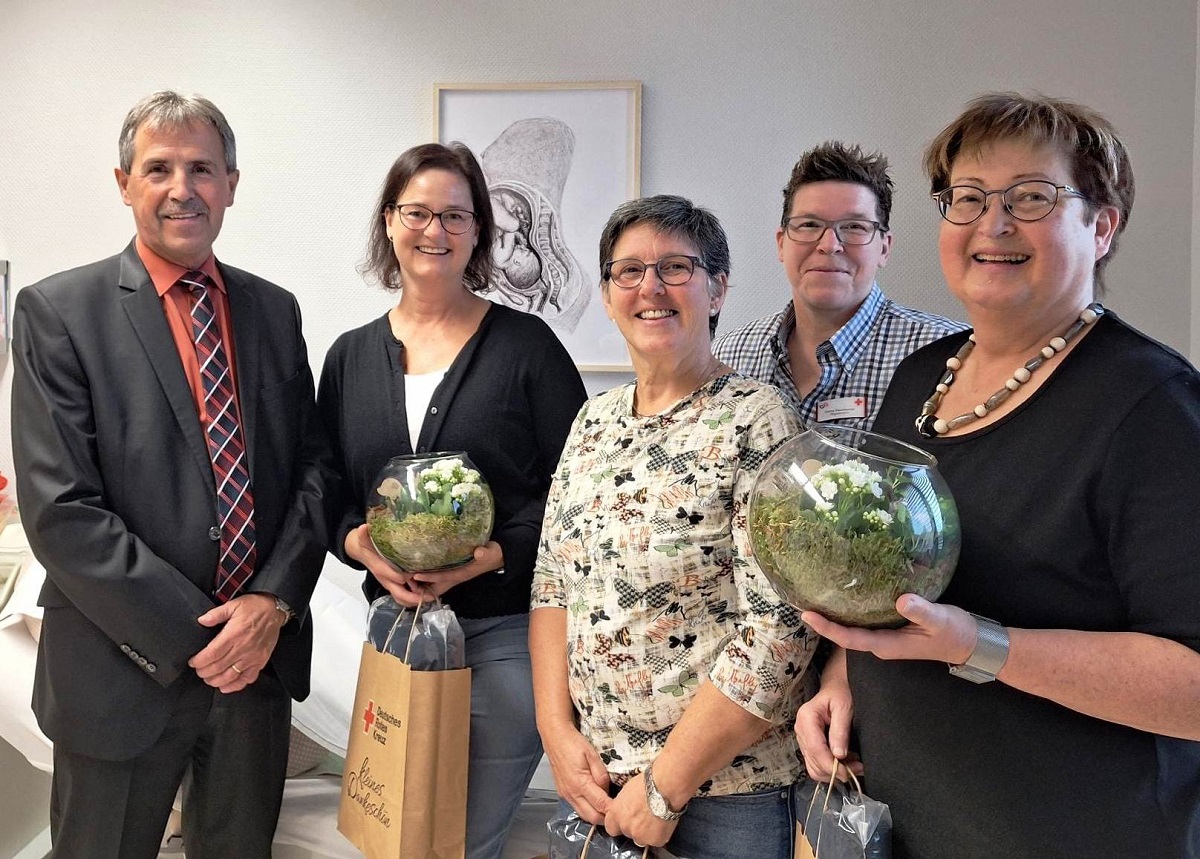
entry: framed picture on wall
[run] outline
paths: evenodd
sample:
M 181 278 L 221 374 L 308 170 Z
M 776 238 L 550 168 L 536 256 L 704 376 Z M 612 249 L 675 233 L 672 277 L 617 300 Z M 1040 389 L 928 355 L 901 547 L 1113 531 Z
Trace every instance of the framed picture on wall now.
M 623 371 L 631 369 L 623 338 L 604 311 L 599 289 L 600 269 L 597 252 L 601 228 L 618 205 L 640 195 L 640 137 L 641 83 L 620 82 L 524 83 L 443 83 L 434 85 L 434 129 L 438 142 L 462 141 L 477 155 L 487 179 L 497 228 L 493 251 L 495 271 L 487 298 L 541 316 L 556 332 L 582 371 Z
M 11 328 L 11 320 L 9 262 L 5 260 L 0 260 L 0 354 L 8 353 L 8 345 L 12 335 Z

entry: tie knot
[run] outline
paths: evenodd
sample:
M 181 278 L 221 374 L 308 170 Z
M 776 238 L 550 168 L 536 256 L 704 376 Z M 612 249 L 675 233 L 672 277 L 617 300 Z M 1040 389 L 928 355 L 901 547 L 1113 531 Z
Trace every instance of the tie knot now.
M 213 283 L 207 274 L 202 271 L 197 270 L 193 270 L 185 273 L 178 281 L 183 287 L 194 294 L 200 294 L 208 288 Z

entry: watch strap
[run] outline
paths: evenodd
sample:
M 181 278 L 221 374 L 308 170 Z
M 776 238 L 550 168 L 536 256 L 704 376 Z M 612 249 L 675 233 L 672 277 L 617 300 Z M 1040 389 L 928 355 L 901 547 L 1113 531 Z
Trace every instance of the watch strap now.
M 977 683 L 993 682 L 1006 662 L 1009 653 L 1010 639 L 1006 628 L 996 621 L 971 613 L 976 622 L 977 636 L 974 648 L 967 660 L 962 664 L 949 666 L 949 670 L 952 675 Z
M 666 799 L 659 791 L 654 781 L 652 773 L 652 763 L 643 772 L 648 808 L 655 817 L 665 821 L 675 821 L 680 819 L 686 810 L 687 805 L 677 811 L 672 810 Z

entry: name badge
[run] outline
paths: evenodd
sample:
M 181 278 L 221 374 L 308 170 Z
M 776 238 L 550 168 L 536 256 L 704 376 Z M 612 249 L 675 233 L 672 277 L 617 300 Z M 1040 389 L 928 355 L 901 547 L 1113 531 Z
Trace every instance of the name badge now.
M 817 402 L 817 422 L 854 418 L 862 418 L 867 416 L 866 398 L 860 396 L 838 398 Z

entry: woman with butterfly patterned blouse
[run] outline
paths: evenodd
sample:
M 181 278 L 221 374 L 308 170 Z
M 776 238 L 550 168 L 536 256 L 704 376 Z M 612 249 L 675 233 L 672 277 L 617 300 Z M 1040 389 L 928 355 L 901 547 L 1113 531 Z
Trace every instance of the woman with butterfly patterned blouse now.
M 791 857 L 790 787 L 802 769 L 790 724 L 816 638 L 779 599 L 750 556 L 745 518 L 748 495 L 758 468 L 771 451 L 801 427 L 773 388 L 742 377 L 712 356 L 710 326 L 725 298 L 729 265 L 728 241 L 714 215 L 679 197 L 659 196 L 624 203 L 611 217 L 600 239 L 601 292 L 608 313 L 626 339 L 637 379 L 587 401 L 575 420 L 551 488 L 534 576 L 530 636 L 538 726 L 559 793 L 583 818 L 643 845 L 662 845 L 688 859 L 731 856 Z

